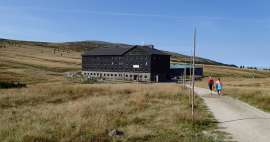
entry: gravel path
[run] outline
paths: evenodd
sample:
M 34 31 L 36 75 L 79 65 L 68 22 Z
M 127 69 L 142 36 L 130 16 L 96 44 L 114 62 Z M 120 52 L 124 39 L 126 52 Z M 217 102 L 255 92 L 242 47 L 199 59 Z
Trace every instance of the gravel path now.
M 202 97 L 210 110 L 214 115 L 217 120 L 218 120 L 220 128 L 227 132 L 231 134 L 234 140 L 241 142 L 270 142 L 270 113 L 266 113 L 238 100 L 236 100 L 230 97 L 213 95 L 212 97 L 208 96 L 209 90 L 202 88 L 195 88 L 195 92 Z

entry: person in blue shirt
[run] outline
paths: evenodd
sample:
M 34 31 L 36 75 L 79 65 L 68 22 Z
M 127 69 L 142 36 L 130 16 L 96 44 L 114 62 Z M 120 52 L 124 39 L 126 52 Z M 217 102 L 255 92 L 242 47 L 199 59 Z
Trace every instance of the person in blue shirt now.
M 219 77 L 218 80 L 216 80 L 215 84 L 216 90 L 219 96 L 223 95 L 222 94 L 223 84 L 220 79 Z

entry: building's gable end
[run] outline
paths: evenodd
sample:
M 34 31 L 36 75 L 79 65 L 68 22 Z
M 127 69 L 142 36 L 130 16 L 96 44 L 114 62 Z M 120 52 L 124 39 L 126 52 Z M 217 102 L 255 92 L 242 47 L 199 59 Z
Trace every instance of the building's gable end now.
M 138 55 L 142 56 L 143 55 L 149 56 L 152 54 L 150 53 L 146 50 L 145 51 L 145 47 L 135 46 L 132 48 L 123 55 Z

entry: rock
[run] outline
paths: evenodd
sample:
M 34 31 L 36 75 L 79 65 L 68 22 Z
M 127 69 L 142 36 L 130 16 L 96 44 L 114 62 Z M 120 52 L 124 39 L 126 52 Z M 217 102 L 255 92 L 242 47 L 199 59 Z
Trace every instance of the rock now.
M 124 134 L 124 132 L 122 131 L 116 130 L 118 129 L 114 129 L 110 131 L 108 135 L 111 137 L 117 137 L 125 135 Z

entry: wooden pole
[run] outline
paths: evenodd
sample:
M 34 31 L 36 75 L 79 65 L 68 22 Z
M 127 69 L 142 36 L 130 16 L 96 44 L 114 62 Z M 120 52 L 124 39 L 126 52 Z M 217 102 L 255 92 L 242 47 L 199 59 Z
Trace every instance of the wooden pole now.
M 194 108 L 195 94 L 194 90 L 195 82 L 195 63 L 196 49 L 196 27 L 194 30 L 194 35 L 193 39 L 194 37 L 193 42 L 193 61 L 192 59 L 193 63 L 192 63 L 193 65 L 192 80 L 192 121 L 194 121 Z
M 189 94 L 189 103 L 191 106 L 192 102 L 191 100 L 193 99 L 191 99 L 192 93 L 192 87 L 191 89 L 192 83 L 192 65 L 191 67 L 192 63 L 192 51 L 191 49 L 191 53 L 189 61 L 189 87 L 190 85 Z
M 185 63 L 184 74 L 183 78 L 184 76 L 184 82 L 183 85 L 184 83 L 184 88 L 186 88 L 186 64 L 187 66 L 186 61 L 186 56 L 185 58 Z

